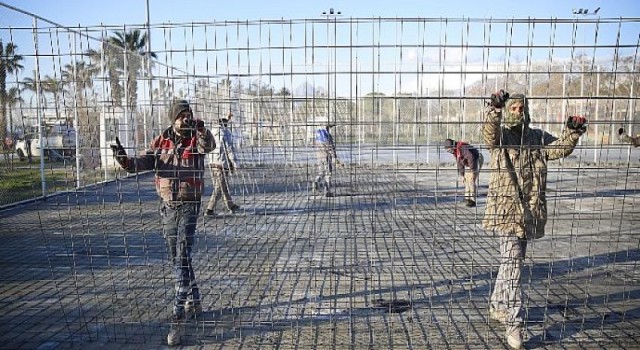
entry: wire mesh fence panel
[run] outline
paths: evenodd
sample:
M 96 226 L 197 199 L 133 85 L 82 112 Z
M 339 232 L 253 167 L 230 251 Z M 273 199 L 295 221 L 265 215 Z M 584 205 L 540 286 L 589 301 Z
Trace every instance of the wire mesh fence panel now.
M 508 326 L 519 325 L 526 347 L 575 348 L 633 348 L 639 340 L 638 263 L 640 244 L 640 155 L 633 145 L 640 122 L 638 110 L 638 57 L 640 22 L 634 18 L 512 19 L 352 18 L 329 15 L 319 19 L 251 20 L 68 27 L 0 3 L 2 55 L 2 110 L 0 130 L 3 142 L 0 193 L 0 280 L 0 339 L 7 348 L 158 348 L 176 325 L 182 325 L 180 341 L 184 347 L 280 349 L 494 348 L 508 345 Z M 487 223 L 511 210 L 523 214 L 531 206 L 535 219 L 518 226 L 546 237 L 516 240 L 525 261 L 508 290 L 511 325 L 492 320 L 496 283 L 505 277 L 504 234 Z M 493 108 L 487 106 L 491 94 L 502 89 L 512 94 L 502 113 L 506 119 L 518 93 L 526 95 L 526 122 L 519 141 L 511 144 L 499 123 L 490 129 Z M 195 236 L 182 232 L 193 272 L 185 286 L 180 263 L 171 259 L 170 216 L 194 206 Z M 447 152 L 447 139 L 469 143 L 484 160 L 476 173 L 477 192 L 470 197 L 458 163 L 464 157 L 461 148 Z M 193 116 L 204 125 L 185 138 L 176 122 L 183 120 L 172 107 L 176 100 L 188 100 Z M 174 318 L 184 288 L 190 288 L 189 302 L 201 301 L 202 311 L 178 321 Z M 216 138 L 217 150 L 205 155 L 201 144 L 181 142 L 207 135 L 206 129 L 219 136 L 225 128 L 231 136 Z M 212 156 L 229 147 L 235 151 L 235 167 L 226 172 Z M 116 161 L 111 150 L 117 138 L 130 160 L 135 155 L 155 162 Z M 222 173 L 230 197 L 210 202 Z M 316 130 L 328 129 L 336 147 L 319 147 Z M 568 122 L 570 116 L 586 117 L 586 132 Z M 519 209 L 490 209 L 495 201 L 511 201 Z M 179 195 L 186 187 L 194 193 L 188 202 L 161 194 Z M 502 189 L 494 185 L 512 175 L 518 178 Z M 168 170 L 166 160 L 177 153 L 180 160 Z

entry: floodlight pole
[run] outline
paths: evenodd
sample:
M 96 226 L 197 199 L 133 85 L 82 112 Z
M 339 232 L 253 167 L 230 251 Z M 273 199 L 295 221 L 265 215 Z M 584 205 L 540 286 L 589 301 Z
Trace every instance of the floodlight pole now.
M 596 16 L 599 18 L 598 12 L 600 11 L 601 7 L 599 7 L 592 12 L 588 9 L 584 8 L 574 9 L 572 11 L 573 16 L 577 20 L 580 15 L 583 19 L 589 16 Z M 580 69 L 581 77 L 580 88 L 580 92 L 581 98 L 583 97 L 584 89 L 584 78 L 585 66 L 584 62 L 580 62 Z M 580 101 L 580 113 L 583 114 L 584 112 L 584 100 L 582 99 Z M 596 125 L 596 133 L 594 139 L 594 147 L 597 143 L 597 123 Z M 586 45 L 585 31 L 583 29 L 583 45 Z M 598 85 L 597 88 L 599 92 L 599 70 L 597 74 Z M 594 163 L 596 160 L 596 152 L 594 149 Z M 579 140 L 579 144 L 582 145 L 582 138 Z M 596 103 L 596 114 L 597 112 L 597 101 Z M 586 53 L 586 49 L 584 52 Z

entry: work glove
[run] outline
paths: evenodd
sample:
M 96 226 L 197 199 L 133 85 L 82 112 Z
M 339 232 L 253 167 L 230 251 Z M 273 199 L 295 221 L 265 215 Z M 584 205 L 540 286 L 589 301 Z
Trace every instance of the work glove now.
M 585 117 L 577 116 L 569 116 L 566 124 L 568 129 L 575 130 L 581 132 L 585 132 L 586 130 L 586 126 L 587 120 Z
M 110 147 L 113 153 L 114 158 L 122 167 L 126 167 L 127 161 L 127 155 L 126 151 L 123 146 L 122 146 L 118 137 L 116 137 L 116 144 L 111 144 Z
M 500 109 L 504 107 L 506 102 L 507 101 L 509 97 L 509 93 L 501 89 L 498 92 L 491 94 L 489 105 L 497 109 Z
M 618 131 L 618 135 L 621 136 L 624 134 L 624 128 L 619 128 Z

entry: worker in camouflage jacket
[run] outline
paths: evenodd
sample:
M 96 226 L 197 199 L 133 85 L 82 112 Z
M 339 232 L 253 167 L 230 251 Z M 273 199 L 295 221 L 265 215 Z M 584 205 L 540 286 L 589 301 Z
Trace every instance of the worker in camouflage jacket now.
M 182 324 L 188 315 L 202 313 L 201 299 L 192 264 L 191 252 L 204 188 L 205 154 L 211 152 L 216 146 L 212 134 L 204 125 L 202 120 L 194 119 L 192 110 L 187 100 L 174 101 L 169 115 L 172 125 L 166 129 L 152 141 L 150 146 L 143 154 L 129 157 L 117 137 L 116 144 L 111 146 L 116 160 L 122 168 L 131 173 L 150 170 L 155 171 L 155 180 L 156 190 L 162 201 L 161 213 L 163 232 L 167 245 L 170 259 L 174 267 L 176 276 L 173 312 L 173 322 L 167 340 L 169 345 L 179 345 L 182 331 Z
M 464 202 L 467 207 L 475 207 L 477 198 L 477 184 L 479 176 L 479 172 L 482 167 L 483 161 L 483 157 L 479 150 L 467 143 L 462 141 L 457 141 L 450 139 L 445 139 L 444 149 L 455 157 L 458 171 L 458 174 L 462 177 L 465 188 Z
M 506 325 L 506 340 L 512 348 L 520 348 L 522 344 L 521 325 L 522 319 L 521 271 L 528 240 L 544 237 L 544 230 L 547 219 L 546 187 L 547 177 L 547 161 L 563 158 L 572 153 L 580 137 L 586 130 L 586 118 L 572 116 L 567 119 L 566 127 L 558 138 L 540 129 L 529 127 L 531 121 L 526 97 L 522 94 L 510 95 L 502 90 L 491 96 L 482 130 L 484 141 L 490 152 L 490 178 L 486 209 L 482 224 L 484 229 L 498 236 L 500 243 L 501 262 L 491 298 L 490 317 Z

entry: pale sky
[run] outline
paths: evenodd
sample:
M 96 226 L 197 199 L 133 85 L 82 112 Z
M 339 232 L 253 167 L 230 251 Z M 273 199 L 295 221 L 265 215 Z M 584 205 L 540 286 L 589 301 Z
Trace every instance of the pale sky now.
M 595 19 L 640 17 L 640 3 L 635 0 L 621 1 L 585 0 L 490 1 L 430 0 L 340 0 L 336 1 L 278 0 L 219 1 L 215 0 L 149 0 L 150 24 L 155 25 L 166 23 L 181 23 L 279 19 L 321 19 L 330 8 L 341 12 L 341 19 L 358 18 L 503 18 L 574 19 L 573 9 L 588 9 L 590 13 L 599 8 L 597 15 L 586 15 L 579 18 Z M 442 77 L 437 71 L 459 70 L 463 65 L 470 71 L 482 71 L 484 61 L 501 63 L 506 53 L 495 50 L 485 59 L 483 49 L 465 49 L 458 47 L 417 49 L 410 45 L 400 53 L 396 50 L 379 53 L 384 59 L 381 66 L 365 56 L 372 50 L 368 49 L 357 58 L 350 49 L 338 50 L 334 66 L 343 71 L 380 69 L 393 71 L 414 70 L 419 61 L 436 74 L 395 75 L 394 80 L 379 80 L 380 87 L 373 87 L 369 81 L 359 82 L 363 87 L 414 93 L 421 85 L 432 89 L 438 87 L 443 79 L 446 88 L 461 86 L 478 79 L 479 74 L 447 74 Z M 296 52 L 296 57 L 283 59 L 264 50 L 258 55 L 233 52 L 231 60 L 213 52 L 199 59 L 176 55 L 169 59 L 164 54 L 158 61 L 179 68 L 195 66 L 199 74 L 213 63 L 223 71 L 213 71 L 207 68 L 207 75 L 271 72 L 270 79 L 294 69 L 303 73 L 325 72 L 332 69 L 329 65 L 328 50 L 322 48 L 327 43 L 325 24 L 314 28 L 305 25 L 291 29 L 295 41 L 314 33 L 315 51 L 312 56 L 308 50 Z M 63 26 L 76 27 L 139 25 L 146 23 L 147 0 L 111 0 L 103 2 L 83 0 L 0 0 L 4 3 Z M 609 24 L 580 26 L 572 39 L 573 23 L 564 23 L 555 33 L 553 26 L 546 24 L 535 28 L 535 45 L 549 45 L 550 36 L 555 40 L 554 45 L 593 44 L 597 36 L 598 44 L 615 44 L 618 28 L 616 23 Z M 459 22 L 450 24 L 444 31 L 436 25 L 425 29 L 407 24 L 401 37 L 397 23 L 380 30 L 374 40 L 389 44 L 397 42 L 439 44 L 442 31 L 449 33 L 446 44 L 456 45 L 465 29 Z M 206 43 L 211 45 L 213 34 L 209 31 L 205 36 L 200 27 L 192 34 L 176 29 L 170 44 L 173 48 L 199 49 Z M 279 28 L 265 27 L 276 40 L 265 44 L 261 35 L 244 33 L 236 43 L 229 43 L 228 47 L 241 46 L 250 40 L 252 46 L 279 46 L 278 37 L 288 37 L 290 33 L 287 28 L 285 35 L 278 33 Z M 0 7 L 0 27 L 31 27 L 30 16 Z M 525 49 L 514 49 L 508 53 L 512 62 L 523 61 L 528 55 L 537 60 L 548 60 L 549 54 L 545 48 L 532 53 Z M 621 44 L 636 45 L 640 32 L 637 25 L 621 26 Z M 530 29 L 528 24 L 514 26 L 514 44 L 527 45 Z M 476 44 L 484 42 L 482 25 L 473 24 L 466 41 Z M 156 26 L 152 48 L 154 52 L 163 51 L 169 43 L 158 32 L 160 27 Z M 504 26 L 495 25 L 492 30 L 493 43 L 506 43 Z M 557 62 L 576 54 L 567 49 L 554 49 L 553 54 Z M 302 81 L 268 81 L 275 86 L 287 86 L 294 90 Z M 326 77 L 317 82 L 312 74 L 299 78 L 312 85 L 326 85 Z M 10 35 L 25 35 L 12 40 L 32 40 L 31 30 L 15 31 Z M 337 36 L 338 44 L 348 48 L 354 35 Z M 599 49 L 594 56 L 613 57 L 612 49 Z M 360 44 L 371 45 L 372 36 L 360 33 Z M 236 27 L 230 26 L 219 31 L 234 38 Z M 33 49 L 27 44 L 19 44 L 23 53 Z M 348 33 L 354 26 L 339 27 L 341 32 Z M 44 47 L 49 39 L 45 38 L 39 50 L 52 51 Z M 23 74 L 30 75 L 32 67 L 25 67 Z M 100 31 L 91 33 L 95 38 L 100 36 Z M 43 70 L 56 69 L 43 64 Z M 348 80 L 349 76 L 345 75 L 337 80 Z M 57 43 L 63 48 L 70 46 L 65 43 Z
M 316 0 L 247 0 L 241 1 L 199 0 L 149 0 L 150 23 L 235 20 L 322 18 L 322 12 L 333 8 L 347 17 L 422 17 L 437 18 L 441 17 L 502 18 L 572 18 L 572 8 L 585 8 L 592 11 L 601 6 L 598 16 L 610 18 L 625 17 L 640 17 L 640 3 L 635 0 L 559 0 L 513 1 L 495 0 L 487 1 L 437 0 L 338 0 L 334 1 Z M 140 24 L 146 22 L 146 0 L 111 0 L 107 1 L 79 0 L 3 0 L 2 2 L 63 25 L 72 26 L 84 26 L 104 24 Z M 2 22 L 10 23 L 12 18 L 3 18 Z

